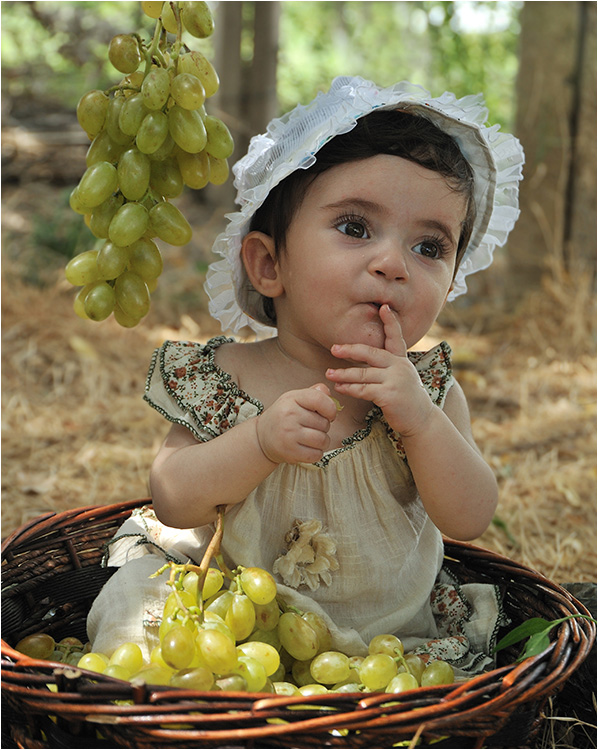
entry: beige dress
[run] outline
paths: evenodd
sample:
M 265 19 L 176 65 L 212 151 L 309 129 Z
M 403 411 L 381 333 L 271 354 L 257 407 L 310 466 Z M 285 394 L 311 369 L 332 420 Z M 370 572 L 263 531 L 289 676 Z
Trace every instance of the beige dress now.
M 329 452 L 317 464 L 282 464 L 242 502 L 230 508 L 225 516 L 222 549 L 228 565 L 260 566 L 273 572 L 287 601 L 303 610 L 315 611 L 324 616 L 333 632 L 335 647 L 350 654 L 366 653 L 369 640 L 378 633 L 396 633 L 408 650 L 440 636 L 430 598 L 442 566 L 443 546 L 441 534 L 430 520 L 419 497 L 399 438 L 391 429 L 376 406 L 368 414 L 366 426 L 344 441 L 343 447 Z M 215 350 L 230 339 L 220 336 L 204 344 L 168 341 L 154 353 L 146 384 L 145 399 L 171 422 L 186 426 L 200 442 L 209 440 L 243 421 L 259 414 L 263 405 L 244 392 L 214 361 Z M 108 563 L 119 565 L 132 558 L 161 548 L 176 557 L 199 560 L 214 529 L 210 527 L 181 531 L 162 526 L 148 509 L 125 523 Z M 449 346 L 444 342 L 425 353 L 408 353 L 431 399 L 441 408 L 453 381 Z M 151 546 L 133 545 L 137 530 L 151 540 Z M 231 456 L 231 471 L 236 470 Z

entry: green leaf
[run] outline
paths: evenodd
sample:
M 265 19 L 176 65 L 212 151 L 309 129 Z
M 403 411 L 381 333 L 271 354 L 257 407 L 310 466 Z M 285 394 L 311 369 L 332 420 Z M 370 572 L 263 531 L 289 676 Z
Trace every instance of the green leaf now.
M 549 632 L 551 628 L 548 628 L 544 631 L 536 633 L 529 638 L 520 656 L 518 657 L 517 662 L 519 662 L 529 657 L 535 656 L 543 652 L 550 644 Z
M 542 632 L 546 630 L 550 631 L 557 621 L 551 623 L 543 618 L 535 617 L 525 621 L 511 631 L 500 640 L 494 648 L 494 653 L 521 641 L 526 638 Z

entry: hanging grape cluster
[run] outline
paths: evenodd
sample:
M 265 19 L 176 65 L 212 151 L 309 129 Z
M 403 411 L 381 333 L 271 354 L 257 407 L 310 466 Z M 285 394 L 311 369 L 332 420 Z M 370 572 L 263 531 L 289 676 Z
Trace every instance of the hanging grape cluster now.
M 97 241 L 96 246 L 72 258 L 65 268 L 67 281 L 81 288 L 74 301 L 74 310 L 80 317 L 100 322 L 112 315 L 124 327 L 134 327 L 149 312 L 151 296 L 164 265 L 156 239 L 177 247 L 189 243 L 193 230 L 182 213 L 171 201 L 179 196 L 187 185 L 191 190 L 224 183 L 230 174 L 227 160 L 233 152 L 233 141 L 227 126 L 218 118 L 207 114 L 204 103 L 220 87 L 217 71 L 202 53 L 190 50 L 181 40 L 184 30 L 197 39 L 211 36 L 214 26 L 210 10 L 206 2 L 141 2 L 144 13 L 157 22 L 152 40 L 146 44 L 138 34 L 118 34 L 111 40 L 108 51 L 109 62 L 126 77 L 106 92 L 96 89 L 84 93 L 77 106 L 77 120 L 92 141 L 86 155 L 87 168 L 70 197 L 70 207 L 82 216 Z

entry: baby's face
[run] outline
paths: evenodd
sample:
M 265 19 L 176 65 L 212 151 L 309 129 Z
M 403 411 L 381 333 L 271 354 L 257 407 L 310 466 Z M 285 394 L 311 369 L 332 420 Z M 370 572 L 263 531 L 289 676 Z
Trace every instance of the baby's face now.
M 398 313 L 406 345 L 411 348 L 427 333 L 444 305 L 452 283 L 457 247 L 466 209 L 466 198 L 450 188 L 444 177 L 402 158 L 389 155 L 378 156 L 337 166 L 321 174 L 310 186 L 288 229 L 284 252 L 279 255 L 278 264 L 284 292 L 275 302 L 279 331 L 285 329 L 302 340 L 329 349 L 333 343 L 363 343 L 384 347 L 384 331 L 379 315 L 379 307 L 385 303 Z

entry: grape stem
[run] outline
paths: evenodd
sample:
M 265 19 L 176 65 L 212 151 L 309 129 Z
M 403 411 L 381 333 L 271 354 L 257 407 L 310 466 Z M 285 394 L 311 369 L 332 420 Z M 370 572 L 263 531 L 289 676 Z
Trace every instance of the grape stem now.
M 192 563 L 179 564 L 168 562 L 153 574 L 149 578 L 157 577 L 168 569 L 170 570 L 168 584 L 172 588 L 179 607 L 185 616 L 199 621 L 203 620 L 203 598 L 201 594 L 211 559 L 215 559 L 224 575 L 234 581 L 235 576 L 225 564 L 220 549 L 223 533 L 223 519 L 225 506 L 221 505 L 217 507 L 218 514 L 216 528 L 199 566 Z M 198 574 L 198 614 L 193 613 L 185 606 L 178 591 L 182 588 L 182 581 L 186 573 L 192 571 Z

